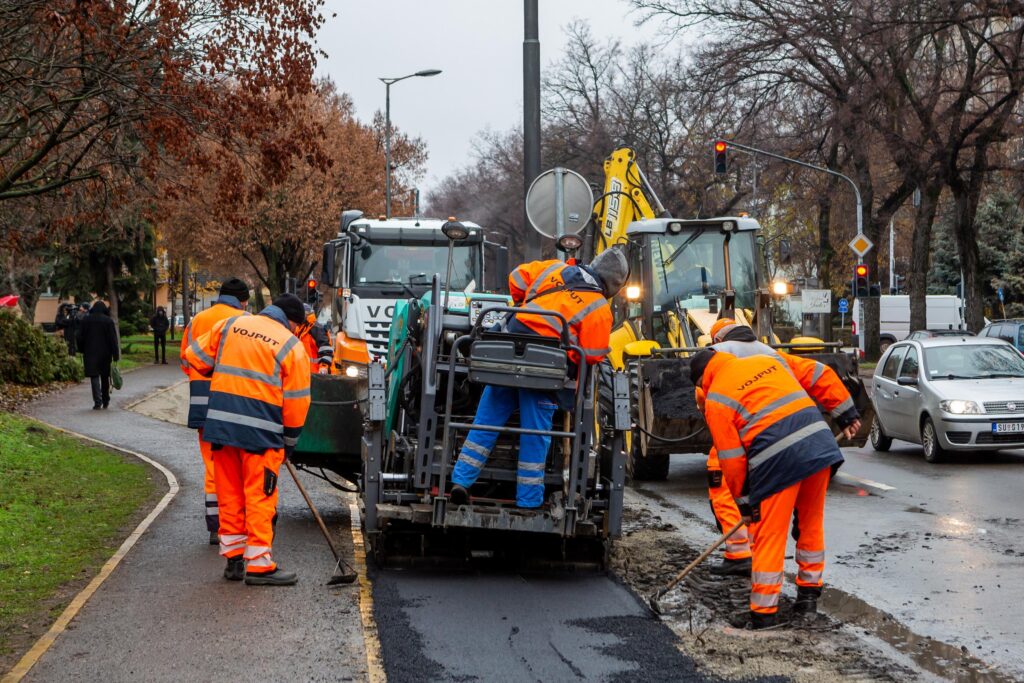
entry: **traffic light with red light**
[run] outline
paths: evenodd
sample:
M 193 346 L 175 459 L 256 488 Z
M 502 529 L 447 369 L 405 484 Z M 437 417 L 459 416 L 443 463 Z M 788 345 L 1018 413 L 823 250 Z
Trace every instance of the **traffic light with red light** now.
M 716 174 L 725 174 L 727 171 L 727 154 L 728 146 L 726 142 L 721 140 L 719 140 L 714 143 L 714 169 Z
M 306 283 L 306 302 L 310 304 L 317 304 L 319 297 L 319 293 L 317 289 L 318 281 L 313 278 L 309 278 Z
M 867 264 L 860 263 L 855 265 L 853 280 L 853 296 L 857 298 L 864 298 L 870 296 L 870 289 L 869 280 L 870 271 Z

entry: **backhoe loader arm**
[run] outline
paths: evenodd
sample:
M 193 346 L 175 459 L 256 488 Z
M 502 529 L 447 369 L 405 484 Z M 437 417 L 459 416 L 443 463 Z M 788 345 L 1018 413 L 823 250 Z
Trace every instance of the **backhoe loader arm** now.
M 599 227 L 594 246 L 594 257 L 609 247 L 626 241 L 626 230 L 632 221 L 665 215 L 666 211 L 654 193 L 635 160 L 635 151 L 629 148 L 618 148 L 604 162 L 605 179 L 604 192 L 595 204 L 596 223 Z

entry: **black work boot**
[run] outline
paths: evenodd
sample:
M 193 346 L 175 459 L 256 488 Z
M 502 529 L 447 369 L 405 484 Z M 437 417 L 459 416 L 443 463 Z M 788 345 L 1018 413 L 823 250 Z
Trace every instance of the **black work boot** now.
M 217 530 L 209 531 L 209 539 L 208 543 L 212 546 L 219 545 L 219 535 Z
M 460 485 L 455 484 L 452 488 L 450 492 L 449 502 L 453 505 L 459 506 L 468 503 L 469 499 L 469 495 L 467 489 Z
M 771 627 L 777 624 L 777 613 L 764 614 L 751 611 L 736 614 L 730 621 L 730 625 L 736 628 L 756 630 Z
M 284 572 L 279 567 L 271 572 L 265 573 L 245 573 L 245 584 L 247 585 L 289 586 L 297 583 L 297 575 L 293 572 Z
M 710 574 L 718 576 L 740 576 L 750 578 L 752 567 L 752 559 L 748 557 L 740 559 L 724 559 L 721 563 L 714 565 L 710 568 Z
M 798 586 L 797 591 L 797 596 L 792 608 L 794 615 L 813 615 L 817 613 L 817 601 L 821 594 L 821 587 L 812 587 Z
M 238 555 L 240 556 L 228 558 L 224 573 L 224 578 L 233 581 L 242 581 L 245 577 L 245 565 L 243 555 Z

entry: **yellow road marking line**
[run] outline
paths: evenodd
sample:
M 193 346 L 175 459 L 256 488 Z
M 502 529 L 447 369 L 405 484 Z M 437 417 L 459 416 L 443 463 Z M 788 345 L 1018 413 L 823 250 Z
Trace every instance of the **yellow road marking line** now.
M 386 683 L 386 676 L 382 661 L 381 648 L 373 612 L 372 586 L 367 573 L 365 544 L 361 531 L 360 512 L 357 503 L 350 503 L 350 520 L 353 543 L 354 562 L 357 570 L 360 587 L 359 606 L 366 654 L 368 678 L 370 683 Z
M 135 401 L 122 407 L 125 410 L 131 410 L 136 406 L 149 399 L 173 389 L 180 385 L 189 381 L 186 377 L 168 386 L 146 395 Z
M 180 488 L 176 478 L 172 472 L 159 463 L 144 455 L 70 430 L 65 429 L 37 420 L 57 431 L 121 452 L 131 455 L 158 469 L 166 478 L 169 488 L 166 494 L 125 540 L 114 554 L 101 568 L 98 574 L 73 599 L 46 633 L 38 639 L 33 646 L 9 672 L 0 679 L 0 683 L 16 683 L 22 679 L 39 660 L 102 584 L 111 574 L 119 563 L 175 496 Z

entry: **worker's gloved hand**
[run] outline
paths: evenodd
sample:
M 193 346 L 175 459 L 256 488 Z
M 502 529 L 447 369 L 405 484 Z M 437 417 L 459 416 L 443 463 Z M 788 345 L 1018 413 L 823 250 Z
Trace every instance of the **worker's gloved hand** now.
M 294 451 L 294 446 L 285 446 L 284 451 L 284 458 L 287 462 L 292 458 Z
M 856 419 L 842 430 L 844 435 L 848 439 L 854 438 L 859 431 L 862 425 L 860 418 Z

